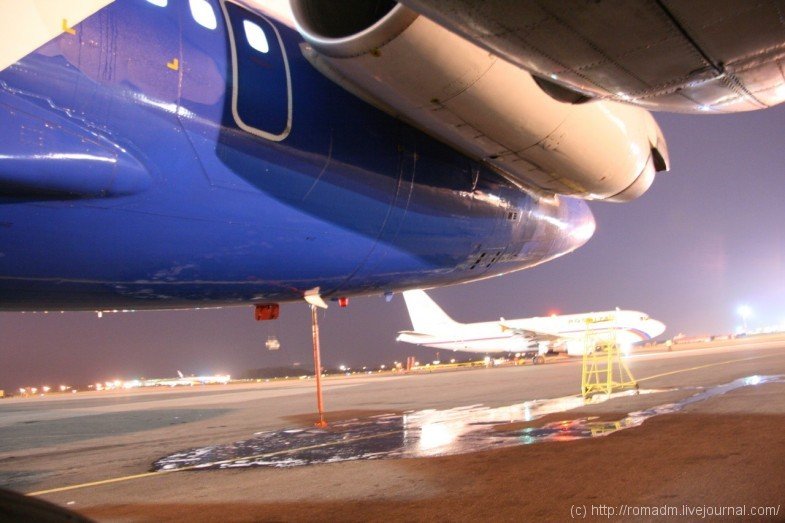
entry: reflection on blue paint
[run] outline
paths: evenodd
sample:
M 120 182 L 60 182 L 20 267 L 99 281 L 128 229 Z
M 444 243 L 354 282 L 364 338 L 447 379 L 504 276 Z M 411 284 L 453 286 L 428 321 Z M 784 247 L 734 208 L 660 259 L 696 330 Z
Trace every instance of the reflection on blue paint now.
M 499 425 L 535 420 L 544 416 L 635 394 L 630 391 L 585 400 L 579 396 L 529 401 L 519 404 L 496 408 L 475 405 L 445 410 L 427 410 L 334 422 L 329 429 L 292 429 L 257 433 L 250 439 L 226 445 L 219 445 L 187 450 L 157 460 L 153 465 L 153 470 L 168 470 L 184 468 L 205 469 L 262 466 L 284 467 L 344 461 L 453 455 L 508 446 L 553 441 L 564 441 L 605 436 L 619 430 L 640 426 L 645 420 L 658 415 L 678 412 L 687 406 L 743 387 L 769 383 L 785 383 L 785 375 L 765 376 L 755 375 L 706 389 L 682 400 L 631 413 L 617 421 L 598 421 L 595 416 L 546 424 L 542 427 L 501 431 L 494 428 Z M 657 390 L 640 390 L 639 394 L 662 392 Z
M 112 2 L 31 53 L 0 72 L 0 191 L 4 200 L 0 244 L 11 255 L 0 259 L 0 307 L 7 310 L 126 309 L 194 307 L 302 300 L 305 290 L 319 287 L 324 298 L 376 294 L 476 280 L 533 266 L 574 250 L 587 240 L 595 224 L 586 202 L 564 197 L 544 198 L 522 190 L 488 167 L 354 96 L 318 71 L 301 51 L 302 39 L 296 30 L 243 5 L 249 2 L 208 0 Z M 496 261 L 477 264 L 483 254 Z

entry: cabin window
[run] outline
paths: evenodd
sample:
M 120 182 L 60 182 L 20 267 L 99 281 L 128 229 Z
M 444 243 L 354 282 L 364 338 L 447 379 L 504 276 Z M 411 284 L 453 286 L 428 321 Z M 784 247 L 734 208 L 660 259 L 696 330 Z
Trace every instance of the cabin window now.
M 268 53 L 269 49 L 269 44 L 264 31 L 260 26 L 248 20 L 244 20 L 243 25 L 247 41 L 252 48 L 264 54 Z
M 213 8 L 207 0 L 189 0 L 190 9 L 192 16 L 197 23 L 208 29 L 213 30 L 217 28 L 217 20 L 215 12 Z

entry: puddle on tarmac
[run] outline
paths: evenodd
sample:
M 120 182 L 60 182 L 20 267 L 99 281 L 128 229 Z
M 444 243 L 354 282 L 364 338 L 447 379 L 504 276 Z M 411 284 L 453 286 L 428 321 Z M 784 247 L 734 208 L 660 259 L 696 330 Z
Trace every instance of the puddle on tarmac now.
M 505 407 L 493 408 L 475 405 L 444 410 L 426 410 L 333 422 L 329 429 L 291 429 L 257 433 L 250 439 L 230 444 L 204 447 L 180 452 L 157 460 L 153 465 L 153 470 L 230 468 L 260 466 L 286 467 L 345 461 L 452 455 L 508 446 L 551 441 L 562 441 L 605 436 L 619 430 L 640 426 L 645 420 L 658 415 L 678 412 L 686 406 L 743 387 L 773 382 L 785 382 L 785 376 L 751 376 L 706 389 L 682 400 L 631 413 L 619 421 L 600 421 L 591 417 L 547 424 L 541 427 L 505 431 L 493 430 L 496 425 L 532 421 L 544 416 L 631 395 L 663 392 L 656 390 L 626 391 L 585 401 L 579 396 L 530 401 Z
M 516 436 L 521 444 L 528 444 L 547 441 L 566 441 L 607 435 L 616 431 L 639 426 L 648 419 L 657 415 L 673 413 L 682 410 L 685 406 L 717 396 L 742 387 L 774 382 L 781 383 L 785 382 L 785 376 L 780 375 L 772 376 L 763 376 L 755 375 L 735 380 L 732 382 L 709 388 L 675 403 L 664 404 L 640 411 L 632 412 L 620 420 L 616 421 L 596 421 L 597 417 L 588 417 L 567 421 L 550 423 L 538 428 L 528 428 L 517 432 Z

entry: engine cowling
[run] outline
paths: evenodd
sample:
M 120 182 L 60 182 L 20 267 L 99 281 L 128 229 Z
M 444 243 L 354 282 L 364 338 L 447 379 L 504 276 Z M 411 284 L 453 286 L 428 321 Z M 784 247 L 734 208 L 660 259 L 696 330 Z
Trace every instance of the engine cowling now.
M 652 116 L 643 109 L 613 102 L 569 103 L 542 88 L 528 72 L 493 55 L 401 5 L 390 1 L 349 0 L 338 3 L 327 0 L 293 0 L 291 4 L 296 26 L 306 41 L 302 52 L 316 68 L 348 90 L 388 112 L 403 119 L 470 156 L 489 164 L 510 180 L 536 192 L 563 194 L 588 199 L 627 201 L 638 197 L 649 188 L 657 171 L 668 169 L 668 154 L 664 138 Z

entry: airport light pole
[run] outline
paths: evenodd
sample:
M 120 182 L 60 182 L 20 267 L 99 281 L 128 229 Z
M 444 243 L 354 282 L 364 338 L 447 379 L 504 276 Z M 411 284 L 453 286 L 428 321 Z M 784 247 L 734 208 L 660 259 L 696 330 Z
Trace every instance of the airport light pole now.
M 741 316 L 743 323 L 743 329 L 745 333 L 748 331 L 747 320 L 752 314 L 752 309 L 747 305 L 743 305 L 738 307 L 737 312 Z

